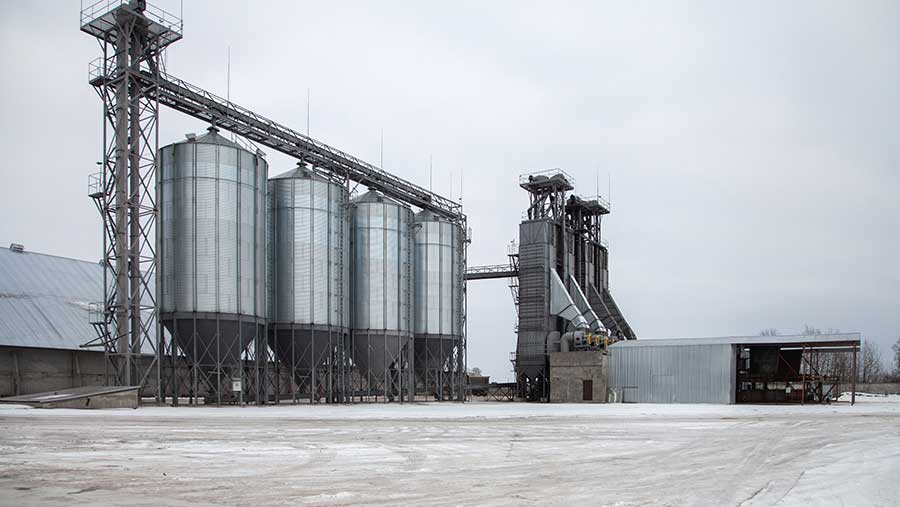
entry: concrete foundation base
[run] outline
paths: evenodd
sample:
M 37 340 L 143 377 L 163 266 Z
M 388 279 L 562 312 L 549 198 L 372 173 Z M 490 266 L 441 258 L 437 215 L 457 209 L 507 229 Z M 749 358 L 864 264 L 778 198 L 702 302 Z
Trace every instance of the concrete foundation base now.
M 607 399 L 607 355 L 601 351 L 576 351 L 574 352 L 554 352 L 549 354 L 550 364 L 550 401 L 562 403 L 605 403 Z

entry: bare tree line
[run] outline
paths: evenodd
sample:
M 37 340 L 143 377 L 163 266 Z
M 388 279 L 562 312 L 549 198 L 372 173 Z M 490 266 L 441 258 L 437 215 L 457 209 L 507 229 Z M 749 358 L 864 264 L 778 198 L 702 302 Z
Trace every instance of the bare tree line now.
M 892 357 L 886 361 L 885 356 L 878 344 L 868 340 L 863 340 L 857 358 L 857 383 L 900 382 L 900 337 L 897 341 L 891 348 Z M 828 377 L 848 379 L 852 376 L 852 355 L 843 353 L 829 353 L 825 354 L 814 354 L 809 358 L 811 364 L 807 366 Z M 831 329 L 823 330 L 806 324 L 802 334 L 809 335 L 836 334 L 840 331 Z M 767 328 L 760 331 L 759 336 L 780 336 L 778 328 Z

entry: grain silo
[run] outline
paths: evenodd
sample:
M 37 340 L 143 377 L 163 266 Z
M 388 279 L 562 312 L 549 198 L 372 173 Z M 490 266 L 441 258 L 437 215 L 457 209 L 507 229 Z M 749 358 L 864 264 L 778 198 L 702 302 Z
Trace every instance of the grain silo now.
M 347 392 L 346 364 L 349 345 L 349 288 L 350 278 L 349 251 L 350 223 L 348 209 L 348 190 L 334 174 L 307 168 L 301 162 L 297 168 L 269 179 L 269 303 L 270 307 L 269 344 L 277 355 L 279 371 L 287 373 L 287 382 L 278 377 L 278 394 L 290 394 L 294 399 L 304 395 L 311 401 L 342 401 Z
M 157 238 L 159 255 L 158 290 L 159 320 L 180 351 L 173 358 L 188 368 L 190 379 L 173 378 L 173 393 L 180 389 L 180 383 L 189 384 L 189 392 L 204 397 L 206 403 L 246 399 L 260 383 L 253 356 L 258 346 L 249 346 L 264 337 L 266 321 L 266 163 L 261 152 L 252 152 L 218 134 L 214 127 L 207 134 L 167 146 L 158 151 L 157 198 L 160 209 Z
M 413 372 L 413 340 L 412 336 L 413 304 L 412 212 L 409 207 L 372 190 L 352 200 L 352 275 L 351 298 L 353 381 L 355 394 L 373 401 L 407 397 L 412 400 Z
M 414 323 L 415 347 L 415 364 L 417 384 L 422 386 L 427 394 L 438 399 L 459 399 L 461 395 L 464 361 L 463 337 L 464 315 L 464 293 L 463 288 L 465 272 L 464 248 L 465 234 L 460 226 L 427 210 L 415 214 L 414 241 L 415 318 Z

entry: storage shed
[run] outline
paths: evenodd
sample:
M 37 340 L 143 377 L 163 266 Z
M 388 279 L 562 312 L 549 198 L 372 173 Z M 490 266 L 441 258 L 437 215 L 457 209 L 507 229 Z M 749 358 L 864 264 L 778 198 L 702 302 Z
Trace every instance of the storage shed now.
M 620 341 L 609 348 L 609 402 L 665 403 L 712 403 L 729 404 L 738 403 L 793 402 L 800 403 L 829 401 L 838 397 L 843 386 L 855 391 L 856 356 L 860 343 L 860 333 L 838 334 L 670 339 Z M 845 354 L 845 360 L 837 361 L 829 359 L 836 354 Z M 846 364 L 842 370 L 838 364 Z
M 106 367 L 103 351 L 84 349 L 81 345 L 95 338 L 96 334 L 89 322 L 88 307 L 91 302 L 102 300 L 103 267 L 95 263 L 25 251 L 23 247 L 14 244 L 11 248 L 0 248 L 0 396 L 10 396 L 104 383 Z
M 109 368 L 102 346 L 87 348 L 81 346 L 89 342 L 97 342 L 97 334 L 90 322 L 90 305 L 103 299 L 103 267 L 97 262 L 90 262 L 29 251 L 14 243 L 10 248 L 0 247 L 0 397 L 21 395 L 73 388 L 105 385 Z M 148 364 L 154 360 L 151 350 L 146 350 L 142 360 Z M 155 379 L 150 378 L 150 391 L 155 389 Z M 155 324 L 151 332 L 155 334 Z

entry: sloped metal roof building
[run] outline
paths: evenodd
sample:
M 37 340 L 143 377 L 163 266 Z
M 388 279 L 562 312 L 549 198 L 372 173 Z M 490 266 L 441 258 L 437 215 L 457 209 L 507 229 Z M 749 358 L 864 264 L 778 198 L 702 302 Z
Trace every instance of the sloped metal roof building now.
M 96 334 L 89 322 L 88 309 L 89 303 L 103 300 L 103 267 L 96 263 L 38 253 L 0 248 L 0 346 L 79 350 L 81 345 L 95 338 Z
M 26 251 L 17 244 L 15 248 L 0 248 L 0 396 L 18 395 L 86 386 L 104 385 L 107 373 L 107 363 L 102 348 L 85 349 L 80 346 L 95 339 L 97 335 L 89 320 L 89 304 L 103 300 L 103 267 L 97 263 Z

